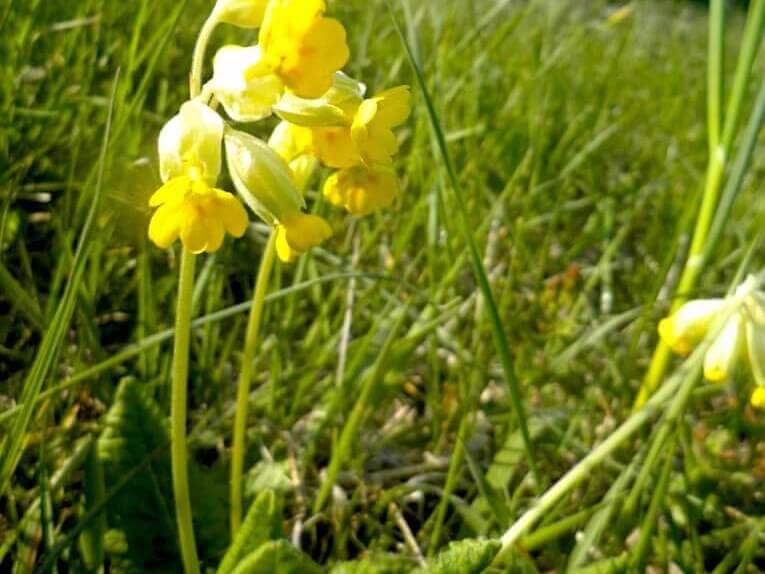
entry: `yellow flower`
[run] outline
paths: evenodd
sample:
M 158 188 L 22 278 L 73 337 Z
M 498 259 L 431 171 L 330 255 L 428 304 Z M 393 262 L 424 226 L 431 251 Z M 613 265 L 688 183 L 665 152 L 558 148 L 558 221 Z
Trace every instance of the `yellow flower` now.
M 755 408 L 760 409 L 765 409 L 765 387 L 757 386 L 751 396 L 751 403 Z
M 694 300 L 685 304 L 676 312 L 659 323 L 658 329 L 661 339 L 675 352 L 682 355 L 687 355 L 705 336 L 712 322 L 724 307 L 725 303 L 723 299 Z
M 214 74 L 209 86 L 230 117 L 237 122 L 250 122 L 259 120 L 271 115 L 273 105 L 277 103 L 281 97 L 284 89 L 281 79 L 264 68 L 259 46 L 247 47 L 228 45 L 219 49 L 213 61 Z
M 277 253 L 280 259 L 285 262 L 291 262 L 311 248 L 318 245 L 331 236 L 332 232 L 331 228 L 325 220 L 318 216 L 298 212 L 283 219 L 276 228 L 277 237 L 276 242 Z
M 259 36 L 259 41 L 265 62 L 271 71 L 279 76 L 287 87 L 301 98 L 318 98 L 332 87 L 334 74 L 348 62 L 349 54 L 345 30 L 339 21 L 323 17 L 326 7 L 324 0 L 271 0 L 266 10 Z
M 399 188 L 397 177 L 392 170 L 382 167 L 370 167 L 359 166 L 339 171 L 328 178 L 324 185 L 323 194 L 332 204 L 343 207 L 349 212 L 356 215 L 364 215 L 389 206 L 397 196 Z
M 302 127 L 283 121 L 273 131 L 268 143 L 289 166 L 296 186 L 299 190 L 303 190 L 317 167 L 317 160 L 313 154 L 313 137 L 310 129 Z
M 214 188 L 221 168 L 221 147 L 223 131 L 223 121 L 212 109 L 197 101 L 189 101 L 182 106 L 180 112 L 167 123 L 160 132 L 159 140 L 160 172 L 164 185 L 152 195 L 149 205 L 158 208 L 151 218 L 148 237 L 159 247 L 168 248 L 179 236 L 185 248 L 194 253 L 213 252 L 219 248 L 226 232 L 236 237 L 243 236 L 247 225 L 247 214 L 238 199 L 230 193 Z
M 331 228 L 321 217 L 302 213 L 305 201 L 296 186 L 286 161 L 276 150 L 252 135 L 228 128 L 225 138 L 229 171 L 237 191 L 254 212 L 267 223 L 275 227 L 277 235 L 277 253 L 282 261 L 292 261 L 312 247 L 319 244 L 332 234 Z M 292 127 L 280 127 L 273 145 L 288 157 L 294 160 L 305 156 L 300 138 L 293 139 Z
M 223 121 L 217 113 L 201 102 L 194 100 L 182 104 L 178 114 L 168 121 L 159 133 L 158 143 L 160 174 L 164 183 L 171 179 L 193 171 L 196 178 L 202 179 L 211 185 L 215 184 L 219 175 L 221 166 L 221 147 L 224 125 Z
M 312 128 L 313 144 L 313 151 L 318 159 L 327 166 L 338 169 L 351 167 L 360 163 L 361 158 L 356 148 L 349 129 L 345 127 L 323 127 L 321 128 Z
M 188 176 L 180 176 L 170 180 L 154 193 L 150 200 L 150 207 L 159 207 L 152 217 L 149 228 L 149 237 L 159 248 L 168 248 L 179 236 L 185 248 L 195 254 L 206 252 L 211 253 L 220 248 L 226 232 L 235 237 L 241 237 L 245 232 L 248 221 L 247 215 L 240 201 L 232 194 L 209 186 L 202 180 L 194 180 Z
M 361 157 L 366 164 L 389 164 L 398 150 L 398 141 L 392 129 L 401 124 L 408 118 L 410 111 L 410 92 L 408 86 L 398 86 L 363 101 L 354 117 L 351 129 L 352 138 Z
M 736 312 L 727 320 L 719 334 L 707 351 L 704 360 L 704 375 L 706 379 L 715 382 L 725 381 L 732 373 L 733 369 L 740 354 L 742 339 L 742 318 L 740 313 Z
M 213 12 L 212 17 L 219 22 L 223 22 L 244 28 L 258 28 L 262 23 L 266 8 L 269 0 L 218 0 Z

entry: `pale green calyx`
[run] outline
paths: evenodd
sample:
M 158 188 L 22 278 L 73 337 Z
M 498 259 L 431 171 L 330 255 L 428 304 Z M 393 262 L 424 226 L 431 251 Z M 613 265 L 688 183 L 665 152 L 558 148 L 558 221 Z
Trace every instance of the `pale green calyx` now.
M 226 150 L 227 162 L 231 178 L 238 193 L 245 203 L 263 220 L 270 225 L 274 225 L 289 215 L 300 211 L 304 206 L 304 199 L 295 185 L 289 168 L 283 159 L 263 141 L 249 134 L 227 127 L 224 138 Z
M 353 120 L 353 116 L 361 103 L 367 86 L 338 71 L 334 77 L 333 85 L 322 97 L 315 99 L 307 99 L 301 98 L 291 93 L 285 93 L 279 101 L 273 107 L 273 111 L 284 120 L 297 125 L 307 127 L 327 127 L 350 126 Z

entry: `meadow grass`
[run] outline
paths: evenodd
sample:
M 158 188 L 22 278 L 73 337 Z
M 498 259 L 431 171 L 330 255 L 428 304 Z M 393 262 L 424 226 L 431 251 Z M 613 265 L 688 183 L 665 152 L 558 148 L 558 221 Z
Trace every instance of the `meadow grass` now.
M 390 3 L 431 98 L 432 110 L 416 88 L 414 113 L 403 132 L 399 169 L 404 189 L 395 208 L 361 220 L 344 216 L 323 206 L 315 179 L 309 193 L 336 230 L 333 239 L 293 264 L 277 264 L 265 307 L 251 390 L 247 438 L 245 497 L 248 505 L 265 488 L 278 493 L 281 519 L 275 527 L 318 563 L 341 570 L 343 561 L 373 559 L 345 566 L 351 572 L 407 572 L 457 539 L 501 535 L 542 494 L 628 418 L 656 342 L 656 321 L 669 310 L 702 192 L 708 153 L 706 97 L 707 13 L 703 6 L 678 2 L 634 2 L 623 12 L 605 2 L 450 0 L 425 3 L 403 0 Z M 171 332 L 179 253 L 160 251 L 147 243 L 148 197 L 158 184 L 155 135 L 187 95 L 189 54 L 209 1 L 7 0 L 0 7 L 0 217 L 0 435 L 5 438 L 0 480 L 0 569 L 82 572 L 107 558 L 113 571 L 178 572 L 165 416 L 170 409 Z M 765 568 L 764 419 L 748 406 L 748 373 L 726 386 L 681 384 L 694 373 L 693 357 L 643 417 L 644 426 L 590 470 L 589 476 L 524 533 L 503 571 L 606 572 L 678 567 L 684 572 L 755 572 Z M 214 569 L 229 545 L 227 497 L 231 431 L 248 306 L 268 229 L 253 223 L 246 238 L 198 261 L 190 371 L 189 412 L 192 504 L 202 564 Z M 400 83 L 418 85 L 385 1 L 329 2 L 350 33 L 351 75 L 365 78 L 372 92 Z M 743 267 L 759 272 L 763 257 L 752 243 L 761 228 L 762 206 L 757 184 L 763 168 L 762 150 L 755 145 L 748 176 L 694 295 L 723 295 Z M 733 72 L 745 14 L 731 8 L 727 15 L 726 72 Z M 484 268 L 509 353 L 503 362 L 481 281 Z M 255 40 L 249 32 L 222 27 L 213 37 L 214 45 Z M 532 473 L 518 412 L 524 412 L 537 473 Z M 745 92 L 743 123 L 754 100 L 755 89 Z M 434 133 L 432 119 L 441 123 L 444 148 Z M 508 383 L 518 383 L 518 405 Z

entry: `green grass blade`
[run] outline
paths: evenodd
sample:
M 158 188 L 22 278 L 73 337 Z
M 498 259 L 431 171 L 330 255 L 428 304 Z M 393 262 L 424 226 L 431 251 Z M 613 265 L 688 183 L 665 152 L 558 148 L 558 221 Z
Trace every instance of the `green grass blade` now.
M 34 413 L 35 402 L 56 360 L 60 348 L 74 312 L 77 296 L 87 263 L 90 243 L 94 224 L 101 202 L 103 178 L 112 119 L 114 98 L 119 79 L 119 70 L 114 78 L 110 103 L 100 156 L 97 181 L 95 186 L 90 209 L 81 233 L 70 277 L 54 316 L 48 328 L 31 369 L 25 381 L 21 399 L 23 406 L 3 444 L 2 457 L 0 461 L 0 493 L 5 490 L 22 454 L 27 429 Z
M 723 71 L 724 53 L 725 9 L 725 0 L 712 0 L 710 5 L 709 28 L 708 63 L 707 74 L 707 113 L 709 150 L 713 153 L 720 143 L 722 118 L 722 103 L 724 91 L 724 75 Z
M 413 55 L 411 48 L 397 19 L 391 0 L 386 0 L 392 21 L 414 73 L 424 99 L 434 136 L 458 207 L 457 212 L 460 230 L 467 245 L 475 277 L 485 301 L 485 309 L 488 316 L 494 341 L 509 389 L 511 401 L 523 439 L 525 454 L 532 475 L 538 480 L 538 474 L 526 417 L 518 381 L 516 377 L 512 358 L 506 334 L 500 318 L 497 306 L 477 244 L 472 232 L 462 188 L 451 161 L 445 137 L 422 71 Z

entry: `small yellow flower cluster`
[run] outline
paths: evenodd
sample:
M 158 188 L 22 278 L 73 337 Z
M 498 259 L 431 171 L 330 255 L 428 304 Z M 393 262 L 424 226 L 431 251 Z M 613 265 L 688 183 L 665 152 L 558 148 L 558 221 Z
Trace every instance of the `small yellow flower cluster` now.
M 222 46 L 214 57 L 212 78 L 196 93 L 164 127 L 159 136 L 160 171 L 165 185 L 151 197 L 150 206 L 157 207 L 148 230 L 151 240 L 160 247 L 169 247 L 179 236 L 185 247 L 195 253 L 216 251 L 226 232 L 238 238 L 245 230 L 248 218 L 238 198 L 214 187 L 220 174 L 224 147 L 228 171 L 239 197 L 264 221 L 275 228 L 277 253 L 282 260 L 291 261 L 332 235 L 331 227 L 321 217 L 306 214 L 302 191 L 319 163 L 338 170 L 326 180 L 322 192 L 329 202 L 359 216 L 391 205 L 400 188 L 392 164 L 399 145 L 393 129 L 406 121 L 410 111 L 410 91 L 403 85 L 364 100 L 365 86 L 340 72 L 350 58 L 345 29 L 339 21 L 325 16 L 325 0 L 218 0 L 201 37 L 202 53 L 211 29 L 221 22 L 245 28 L 259 28 L 257 46 Z M 214 110 L 219 103 L 233 122 L 254 122 L 276 114 L 281 120 L 267 143 L 233 127 Z
M 711 381 L 718 382 L 729 379 L 740 359 L 746 359 L 756 383 L 756 387 L 751 397 L 752 406 L 765 409 L 765 294 L 757 290 L 757 281 L 752 276 L 740 285 L 734 294 L 727 298 L 693 300 L 684 304 L 674 313 L 660 322 L 658 328 L 661 339 L 675 352 L 686 356 L 712 332 L 714 337 L 704 356 L 704 377 Z

